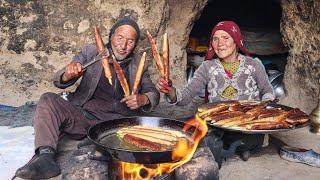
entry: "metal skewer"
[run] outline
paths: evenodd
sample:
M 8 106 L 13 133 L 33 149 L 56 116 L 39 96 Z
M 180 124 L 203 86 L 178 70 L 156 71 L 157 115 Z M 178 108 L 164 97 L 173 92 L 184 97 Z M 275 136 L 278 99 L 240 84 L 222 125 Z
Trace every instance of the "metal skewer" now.
M 83 65 L 82 69 L 84 70 L 88 67 L 94 64 L 102 59 L 101 55 L 103 54 L 101 53 L 99 54 L 93 58 L 93 60 L 88 63 L 84 65 Z

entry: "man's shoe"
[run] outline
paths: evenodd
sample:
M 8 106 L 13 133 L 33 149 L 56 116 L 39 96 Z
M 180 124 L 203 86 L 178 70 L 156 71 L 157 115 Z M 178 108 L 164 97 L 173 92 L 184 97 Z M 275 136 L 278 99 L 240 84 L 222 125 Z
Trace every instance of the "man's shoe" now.
M 284 159 L 289 161 L 303 163 L 312 166 L 316 167 L 320 167 L 320 154 L 319 154 L 315 152 L 311 149 L 311 150 L 304 149 L 291 147 L 287 146 L 282 146 L 280 149 L 280 157 Z
M 53 149 L 50 147 L 40 147 L 39 150 L 39 155 L 35 155 L 26 165 L 20 168 L 16 171 L 15 176 L 20 178 L 27 179 L 45 179 L 57 176 L 61 173 L 60 169 L 58 165 L 55 161 L 54 158 L 55 154 Z

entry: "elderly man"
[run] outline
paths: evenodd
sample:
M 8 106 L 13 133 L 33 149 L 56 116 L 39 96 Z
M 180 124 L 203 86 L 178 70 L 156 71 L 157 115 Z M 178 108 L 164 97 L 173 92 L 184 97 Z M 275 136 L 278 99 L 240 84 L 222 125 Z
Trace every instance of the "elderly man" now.
M 46 93 L 42 95 L 38 103 L 34 122 L 35 134 L 35 154 L 30 162 L 16 171 L 16 176 L 21 178 L 32 179 L 40 179 L 53 177 L 60 174 L 60 170 L 59 166 L 55 161 L 55 155 L 59 138 L 63 134 L 70 134 L 84 137 L 88 128 L 99 121 L 130 116 L 138 115 L 144 112 L 148 112 L 159 103 L 159 93 L 152 82 L 147 71 L 144 71 L 141 80 L 139 92 L 137 95 L 131 95 L 124 98 L 124 94 L 119 82 L 109 57 L 109 62 L 112 75 L 112 84 L 111 86 L 104 74 L 104 69 L 100 61 L 83 70 L 83 65 L 93 60 L 98 53 L 95 45 L 86 45 L 82 49 L 65 68 L 55 73 L 53 80 L 56 87 L 64 89 L 72 85 L 82 76 L 81 82 L 75 91 L 68 96 L 68 101 L 53 93 Z M 109 42 L 106 46 L 106 52 L 113 53 L 120 65 L 128 81 L 130 87 L 132 87 L 139 59 L 133 52 L 138 42 L 140 35 L 139 27 L 136 22 L 126 16 L 116 22 L 111 29 L 109 35 Z

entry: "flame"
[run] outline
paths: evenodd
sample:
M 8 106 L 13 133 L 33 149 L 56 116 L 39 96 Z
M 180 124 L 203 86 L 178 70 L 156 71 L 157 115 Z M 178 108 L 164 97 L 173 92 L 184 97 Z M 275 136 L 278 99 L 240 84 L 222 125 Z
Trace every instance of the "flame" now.
M 193 141 L 193 143 L 184 138 L 180 139 L 177 144 L 174 148 L 172 152 L 172 159 L 178 161 L 173 163 L 165 163 L 150 165 L 137 164 L 133 163 L 121 162 L 122 179 L 131 179 L 135 180 L 142 179 L 150 179 L 156 176 L 160 176 L 167 173 L 171 173 L 173 170 L 189 161 L 192 157 L 197 148 L 200 141 L 206 134 L 208 130 L 208 128 L 205 121 L 202 120 L 196 116 L 196 117 L 192 119 L 187 121 L 185 126 L 183 127 L 183 131 L 187 131 L 192 128 L 195 128 L 194 132 L 193 132 L 191 137 Z

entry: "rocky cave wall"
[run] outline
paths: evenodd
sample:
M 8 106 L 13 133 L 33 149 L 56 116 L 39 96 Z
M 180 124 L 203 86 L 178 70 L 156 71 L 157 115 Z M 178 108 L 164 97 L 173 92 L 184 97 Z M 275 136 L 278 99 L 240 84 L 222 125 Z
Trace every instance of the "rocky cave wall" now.
M 17 106 L 25 103 L 28 101 L 37 101 L 42 93 L 47 91 L 62 92 L 52 85 L 51 78 L 54 72 L 59 69 L 64 67 L 70 61 L 72 56 L 86 43 L 93 43 L 92 28 L 95 25 L 100 26 L 104 42 L 107 42 L 109 30 L 113 23 L 120 17 L 126 15 L 130 15 L 137 20 L 142 32 L 139 45 L 136 50 L 141 55 L 143 51 L 147 51 L 148 57 L 148 63 L 152 79 L 155 80 L 159 77 L 152 58 L 150 48 L 145 36 L 146 29 L 155 37 L 161 51 L 161 38 L 164 32 L 168 32 L 170 40 L 170 54 L 172 77 L 174 83 L 180 87 L 185 84 L 186 54 L 185 49 L 194 18 L 200 15 L 202 9 L 206 3 L 206 0 L 198 1 L 187 0 L 175 4 L 175 0 L 138 0 L 119 1 L 115 0 L 72 0 L 68 1 L 54 0 L 47 1 L 15 0 L 0 0 L 0 25 L 1 29 L 0 40 L 0 103 Z M 66 91 L 71 91 L 75 88 L 71 88 Z M 180 14 L 183 9 L 184 14 Z
M 282 103 L 301 108 L 306 112 L 309 113 L 316 107 L 320 94 L 320 1 L 316 0 L 297 0 L 299 1 L 282 0 L 281 3 L 282 8 L 281 31 L 285 43 L 289 48 L 289 54 L 285 72 L 284 82 L 285 84 L 286 96 L 282 99 Z
M 178 87 L 182 87 L 186 82 L 186 63 L 187 59 L 186 48 L 194 21 L 200 16 L 203 7 L 207 4 L 207 0 L 186 0 L 178 2 L 174 0 L 130 0 L 124 1 L 108 0 L 72 0 L 68 1 L 54 0 L 47 1 L 15 0 L 0 0 L 0 25 L 1 29 L 0 38 L 0 104 L 5 104 L 17 106 L 29 101 L 37 101 L 41 94 L 47 91 L 62 92 L 52 85 L 51 78 L 54 72 L 67 64 L 80 47 L 87 43 L 93 43 L 92 29 L 93 25 L 99 25 L 104 40 L 106 43 L 110 26 L 120 17 L 129 14 L 137 20 L 141 28 L 142 36 L 136 51 L 140 53 L 147 51 L 149 68 L 153 80 L 157 80 L 158 74 L 151 56 L 150 47 L 145 36 L 146 29 L 157 39 L 157 43 L 161 48 L 161 36 L 167 31 L 170 39 L 171 78 Z M 320 63 L 319 52 L 319 20 L 320 14 L 319 1 L 305 0 L 293 1 L 281 0 L 283 15 L 281 22 L 281 31 L 285 43 L 290 49 L 285 76 L 286 96 L 281 99 L 281 103 L 297 106 L 308 112 L 315 106 L 319 95 L 319 69 Z M 71 87 L 68 91 L 74 90 Z

